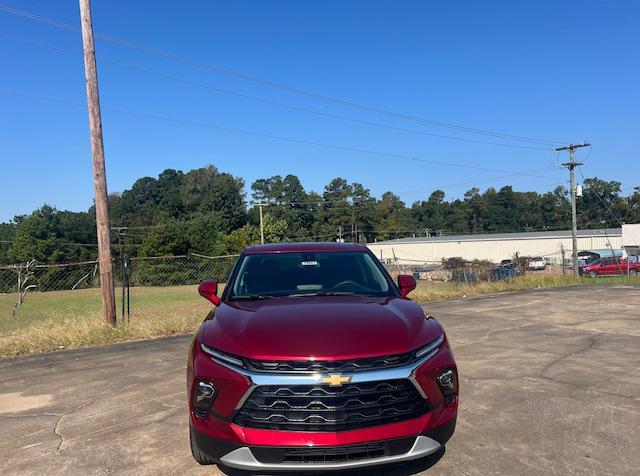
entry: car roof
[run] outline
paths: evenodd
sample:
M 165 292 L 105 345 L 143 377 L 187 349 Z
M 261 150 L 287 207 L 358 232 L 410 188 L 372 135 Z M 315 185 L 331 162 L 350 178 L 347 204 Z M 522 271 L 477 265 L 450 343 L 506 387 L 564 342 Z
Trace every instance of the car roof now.
M 268 244 L 249 246 L 244 248 L 243 253 L 248 254 L 273 253 L 302 252 L 329 252 L 352 251 L 364 252 L 368 249 L 363 245 L 354 243 L 324 242 L 305 242 L 301 243 L 284 243 Z

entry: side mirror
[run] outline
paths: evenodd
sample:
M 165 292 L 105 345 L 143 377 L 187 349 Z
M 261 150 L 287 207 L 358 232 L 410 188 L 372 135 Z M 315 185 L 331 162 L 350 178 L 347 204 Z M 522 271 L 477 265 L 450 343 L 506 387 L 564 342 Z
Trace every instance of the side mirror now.
M 406 298 L 408 294 L 416 288 L 417 283 L 412 275 L 399 275 L 397 279 L 398 279 L 398 286 L 400 290 L 402 297 Z
M 221 302 L 220 298 L 217 296 L 218 288 L 218 282 L 215 280 L 204 280 L 198 287 L 198 291 L 200 295 L 211 302 L 217 307 Z

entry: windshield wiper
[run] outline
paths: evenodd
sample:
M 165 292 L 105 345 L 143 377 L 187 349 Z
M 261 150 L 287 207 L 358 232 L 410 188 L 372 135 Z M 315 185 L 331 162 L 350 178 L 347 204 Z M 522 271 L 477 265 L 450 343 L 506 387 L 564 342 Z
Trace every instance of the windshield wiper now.
M 273 297 L 274 296 L 264 295 L 255 294 L 251 294 L 249 295 L 238 295 L 232 296 L 231 295 L 230 300 L 259 300 L 272 299 Z
M 289 297 L 295 297 L 316 296 L 349 296 L 357 294 L 353 292 L 328 291 L 317 291 L 319 292 L 302 293 L 290 294 Z

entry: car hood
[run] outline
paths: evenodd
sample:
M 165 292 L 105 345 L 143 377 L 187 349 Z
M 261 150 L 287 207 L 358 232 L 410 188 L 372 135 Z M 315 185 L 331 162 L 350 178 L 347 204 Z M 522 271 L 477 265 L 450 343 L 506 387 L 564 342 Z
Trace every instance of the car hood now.
M 360 296 L 319 296 L 315 297 L 300 297 L 276 298 L 264 301 L 242 301 L 223 303 L 215 310 L 215 314 L 203 324 L 198 337 L 204 344 L 235 355 L 264 360 L 293 360 L 302 359 L 337 360 L 404 353 L 422 346 L 441 335 L 443 331 L 435 319 L 426 319 L 421 308 L 414 301 L 398 298 L 375 298 Z

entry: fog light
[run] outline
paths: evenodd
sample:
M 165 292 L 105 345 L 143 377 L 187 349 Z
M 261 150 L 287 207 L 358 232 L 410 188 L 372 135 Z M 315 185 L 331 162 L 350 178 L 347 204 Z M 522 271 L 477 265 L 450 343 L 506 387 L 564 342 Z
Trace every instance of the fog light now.
M 217 392 L 215 387 L 211 383 L 204 381 L 199 381 L 195 386 L 193 398 L 193 410 L 196 416 L 203 419 L 209 411 L 215 398 Z
M 455 400 L 457 392 L 457 380 L 455 372 L 451 368 L 442 373 L 437 379 L 446 402 L 449 403 L 453 402 Z

